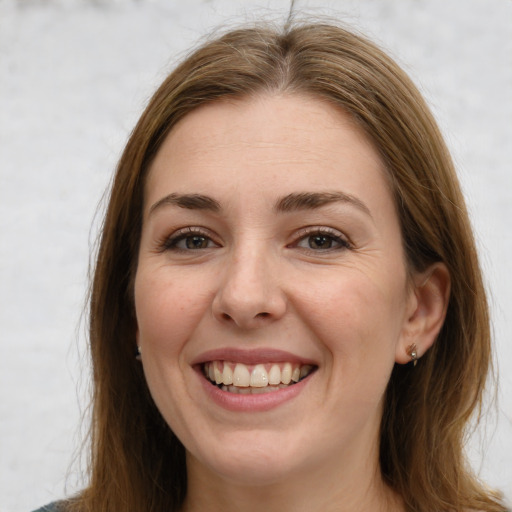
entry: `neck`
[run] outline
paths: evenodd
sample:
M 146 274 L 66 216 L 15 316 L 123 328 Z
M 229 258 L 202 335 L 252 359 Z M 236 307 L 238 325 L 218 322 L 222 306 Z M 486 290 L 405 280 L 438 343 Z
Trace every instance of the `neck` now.
M 325 512 L 359 512 L 363 510 L 378 510 L 382 512 L 403 512 L 404 508 L 401 499 L 382 481 L 377 453 L 372 449 L 371 460 L 364 457 L 343 465 L 338 462 L 335 467 L 325 464 L 309 468 L 306 472 L 290 475 L 285 479 L 262 485 L 235 482 L 205 469 L 197 460 L 187 457 L 189 479 L 187 496 L 182 512 L 198 512 L 206 510 L 213 512 L 259 512 L 263 510 L 268 512 L 310 511 L 321 510 Z

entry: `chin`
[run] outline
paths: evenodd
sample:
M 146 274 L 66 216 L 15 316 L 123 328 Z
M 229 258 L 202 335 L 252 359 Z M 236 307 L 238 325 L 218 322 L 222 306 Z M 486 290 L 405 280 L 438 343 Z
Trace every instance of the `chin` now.
M 240 436 L 239 442 L 234 442 L 227 448 L 221 442 L 214 451 L 209 451 L 204 457 L 198 458 L 187 452 L 187 464 L 196 464 L 221 478 L 240 485 L 255 486 L 265 486 L 279 483 L 296 473 L 300 473 L 300 468 L 305 466 L 305 461 L 301 460 L 300 454 L 304 452 L 299 445 L 294 451 L 290 445 L 285 447 L 286 443 L 266 442 L 262 439 L 255 440 L 254 432 L 247 436 Z

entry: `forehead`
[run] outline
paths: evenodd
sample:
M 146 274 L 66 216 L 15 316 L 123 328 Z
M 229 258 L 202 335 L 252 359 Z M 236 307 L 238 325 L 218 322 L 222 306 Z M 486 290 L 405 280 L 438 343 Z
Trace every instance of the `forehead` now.
M 212 146 L 230 142 L 254 146 L 256 144 L 297 144 L 305 150 L 312 150 L 314 146 L 323 146 L 333 142 L 341 143 L 341 134 L 351 146 L 356 140 L 359 146 L 364 146 L 378 159 L 377 152 L 369 138 L 351 115 L 329 101 L 313 96 L 301 94 L 273 94 L 268 93 L 239 99 L 223 99 L 200 106 L 189 113 L 175 125 L 161 147 L 159 152 L 166 152 L 166 147 L 170 150 L 191 148 L 208 150 Z
M 217 189 L 226 195 L 249 184 L 255 193 L 272 185 L 307 190 L 342 188 L 345 192 L 355 194 L 377 188 L 388 193 L 387 174 L 377 151 L 367 136 L 350 115 L 326 101 L 304 95 L 288 94 L 284 95 L 265 95 L 237 100 L 222 100 L 201 107 L 191 112 L 175 126 L 160 148 L 150 169 L 146 193 L 150 202 L 165 187 L 167 192 L 204 193 Z

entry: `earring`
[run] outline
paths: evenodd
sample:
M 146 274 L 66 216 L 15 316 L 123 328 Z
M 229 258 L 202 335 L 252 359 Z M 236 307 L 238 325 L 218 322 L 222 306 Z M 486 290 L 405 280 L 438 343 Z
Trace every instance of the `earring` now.
M 135 360 L 141 361 L 141 347 L 139 346 L 137 346 L 137 350 L 135 358 L 137 359 Z
M 411 344 L 407 349 L 407 353 L 411 358 L 412 363 L 413 361 L 413 366 L 416 366 L 418 361 L 417 349 L 416 344 Z

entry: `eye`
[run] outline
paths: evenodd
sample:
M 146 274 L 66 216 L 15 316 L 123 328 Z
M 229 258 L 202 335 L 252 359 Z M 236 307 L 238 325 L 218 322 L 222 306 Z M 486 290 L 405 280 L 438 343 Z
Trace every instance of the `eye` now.
M 192 228 L 183 228 L 174 233 L 162 243 L 162 250 L 191 251 L 195 251 L 219 247 L 219 244 L 213 241 L 209 235 L 200 229 Z
M 184 249 L 189 249 L 193 250 L 202 249 L 208 248 L 212 242 L 207 237 L 200 235 L 189 235 L 180 238 L 179 240 L 176 240 L 173 246 L 177 248 Z
M 351 248 L 349 242 L 345 239 L 341 233 L 331 228 L 307 228 L 299 234 L 300 238 L 293 245 L 293 246 L 311 251 L 320 252 L 340 250 Z

